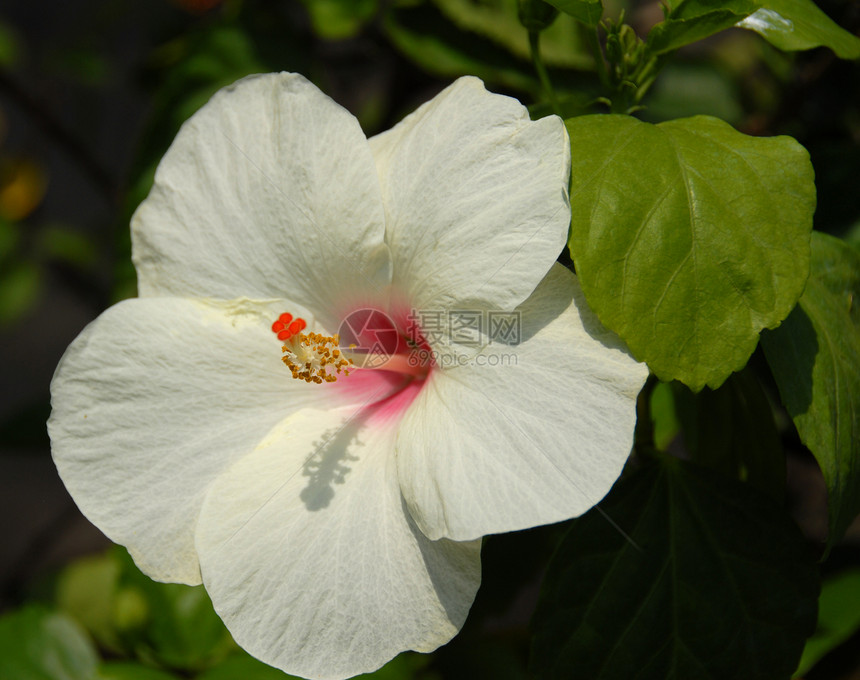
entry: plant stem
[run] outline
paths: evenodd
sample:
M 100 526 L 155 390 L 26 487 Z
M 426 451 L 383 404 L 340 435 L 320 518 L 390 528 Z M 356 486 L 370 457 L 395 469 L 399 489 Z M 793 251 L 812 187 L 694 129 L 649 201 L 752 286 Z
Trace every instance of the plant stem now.
M 597 27 L 592 30 L 586 28 L 582 32 L 588 47 L 594 59 L 596 70 L 602 84 L 607 90 L 611 90 L 611 84 L 609 80 L 609 75 L 600 42 Z
M 539 43 L 540 35 L 539 31 L 528 31 L 531 56 L 539 79 L 547 97 L 551 104 L 553 110 L 559 117 L 563 117 L 559 104 L 541 56 Z

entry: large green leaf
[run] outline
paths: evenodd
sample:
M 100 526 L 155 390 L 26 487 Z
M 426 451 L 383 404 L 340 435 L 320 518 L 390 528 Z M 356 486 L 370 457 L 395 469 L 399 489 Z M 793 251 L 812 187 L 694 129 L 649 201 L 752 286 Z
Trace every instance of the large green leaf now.
M 760 8 L 750 16 L 741 21 L 738 25 L 757 32 L 778 48 L 789 51 L 804 50 L 820 46 L 827 46 L 843 59 L 860 59 L 860 39 L 837 25 L 810 0 L 756 0 Z
M 801 676 L 807 673 L 818 661 L 853 635 L 860 627 L 860 569 L 854 569 L 836 575 L 823 581 L 819 602 L 819 612 L 817 630 L 807 642 L 794 676 Z
M 586 297 L 603 323 L 623 338 L 636 358 L 646 363 L 661 380 L 679 380 L 695 390 L 719 386 L 731 373 L 743 367 L 756 345 L 761 329 L 776 326 L 793 309 L 808 276 L 809 242 L 815 199 L 813 172 L 806 150 L 789 137 L 759 138 L 745 136 L 718 119 L 701 116 L 653 125 L 623 115 L 575 117 L 567 121 L 572 151 L 570 250 Z
M 92 643 L 76 623 L 65 615 L 49 611 L 37 606 L 31 606 L 0 618 L 0 678 L 12 680 L 94 680 L 98 658 Z
M 802 652 L 803 642 L 816 626 L 817 569 L 798 530 L 781 509 L 748 486 L 688 463 L 667 457 L 622 479 L 601 504 L 602 513 L 594 509 L 574 522 L 550 563 L 533 622 L 534 634 L 531 658 L 535 674 L 542 679 L 587 680 L 685 680 L 704 678 L 742 678 L 749 680 L 788 678 Z
M 602 17 L 603 11 L 603 5 L 602 0 L 545 0 L 551 5 L 581 22 L 589 26 L 597 26 Z
M 762 336 L 763 347 L 777 383 L 783 403 L 794 421 L 801 439 L 816 457 L 827 484 L 830 532 L 829 541 L 837 540 L 860 510 L 860 305 L 860 253 L 837 238 L 815 232 L 812 241 L 812 266 L 809 281 L 797 307 L 779 328 Z
M 733 26 L 758 9 L 761 5 L 755 0 L 687 0 L 676 5 L 672 10 L 666 20 L 656 25 L 648 34 L 647 43 L 649 50 L 656 55 L 674 50 L 683 46 L 703 39 Z

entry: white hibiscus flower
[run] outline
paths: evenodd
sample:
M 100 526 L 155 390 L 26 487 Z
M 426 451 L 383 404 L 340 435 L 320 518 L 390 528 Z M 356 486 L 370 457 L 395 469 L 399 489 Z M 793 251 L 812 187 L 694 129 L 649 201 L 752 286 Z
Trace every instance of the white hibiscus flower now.
M 82 511 L 112 539 L 128 548 L 140 568 L 156 580 L 205 585 L 220 616 L 241 646 L 264 661 L 291 673 L 313 678 L 342 678 L 375 669 L 404 649 L 430 651 L 449 640 L 461 628 L 480 582 L 480 537 L 575 517 L 600 500 L 615 481 L 631 448 L 636 396 L 648 373 L 590 313 L 574 275 L 554 262 L 567 236 L 569 147 L 564 125 L 555 116 L 534 122 L 515 99 L 488 93 L 475 77 L 459 80 L 388 132 L 367 141 L 355 119 L 298 74 L 274 74 L 247 78 L 220 92 L 185 124 L 157 170 L 154 187 L 133 218 L 132 234 L 140 297 L 113 306 L 87 327 L 66 352 L 52 383 L 51 440 L 58 471 Z M 360 350 L 335 357 L 337 329 L 364 309 L 388 319 L 382 350 L 395 354 L 378 368 Z M 452 326 L 428 324 L 453 310 L 520 314 L 519 343 L 483 328 L 477 348 L 454 336 Z M 493 352 L 507 355 L 503 365 L 491 365 Z

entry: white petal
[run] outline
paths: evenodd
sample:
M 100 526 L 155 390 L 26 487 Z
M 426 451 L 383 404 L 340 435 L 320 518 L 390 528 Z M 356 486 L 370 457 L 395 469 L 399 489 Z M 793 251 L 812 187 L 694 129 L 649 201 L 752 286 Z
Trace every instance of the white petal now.
M 368 425 L 353 410 L 321 411 L 308 409 L 275 429 L 258 449 L 222 475 L 207 493 L 196 532 L 204 583 L 216 609 L 239 644 L 256 657 L 287 672 L 310 678 L 343 678 L 374 670 L 404 649 L 429 651 L 450 640 L 463 623 L 480 581 L 480 542 L 429 541 L 411 522 L 399 491 L 393 454 L 393 429 Z
M 420 309 L 447 309 L 478 301 L 511 310 L 531 293 L 554 262 L 566 241 L 570 217 L 568 195 L 570 148 L 563 121 L 553 115 L 532 123 L 525 108 L 514 99 L 486 92 L 480 79 L 463 77 L 389 131 L 370 140 L 378 168 L 386 211 L 386 239 L 393 255 L 395 288 L 407 293 L 409 303 Z
M 493 342 L 465 364 L 434 371 L 401 423 L 397 441 L 398 473 L 412 515 L 426 535 L 461 540 L 558 521 L 580 514 L 601 500 L 617 478 L 632 447 L 636 398 L 648 374 L 646 367 L 632 359 L 615 336 L 602 327 L 586 304 L 575 276 L 557 264 L 521 308 L 522 342 L 518 346 Z
M 63 481 L 83 513 L 111 539 L 128 547 L 140 569 L 157 580 L 200 583 L 199 567 L 193 544 L 193 529 L 206 487 L 227 465 L 253 450 L 271 427 L 297 409 L 332 394 L 291 378 L 281 359 L 280 345 L 268 327 L 278 312 L 247 301 L 207 305 L 186 300 L 149 298 L 128 300 L 109 309 L 85 329 L 65 353 L 51 385 L 53 410 L 48 424 L 54 458 Z M 282 301 L 271 306 L 275 310 L 284 309 Z
M 153 190 L 132 218 L 133 250 L 141 296 L 171 295 L 230 299 L 240 297 L 259 299 L 287 297 L 321 315 L 331 315 L 323 321 L 335 329 L 344 311 L 364 303 L 388 283 L 389 271 L 380 190 L 370 149 L 356 119 L 298 74 L 271 74 L 248 77 L 222 90 L 185 123 L 157 169 Z

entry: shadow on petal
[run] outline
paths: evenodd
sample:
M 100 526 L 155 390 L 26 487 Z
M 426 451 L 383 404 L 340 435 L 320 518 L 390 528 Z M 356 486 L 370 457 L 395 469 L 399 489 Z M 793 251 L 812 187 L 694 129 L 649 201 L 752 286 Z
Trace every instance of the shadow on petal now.
M 334 486 L 344 484 L 351 468 L 347 463 L 358 461 L 360 456 L 351 454 L 350 450 L 364 446 L 358 435 L 362 422 L 346 421 L 343 425 L 325 430 L 319 440 L 314 442 L 314 454 L 302 465 L 302 475 L 308 478 L 307 484 L 300 493 L 300 498 L 309 511 L 317 511 L 325 508 L 329 505 L 335 494 Z

